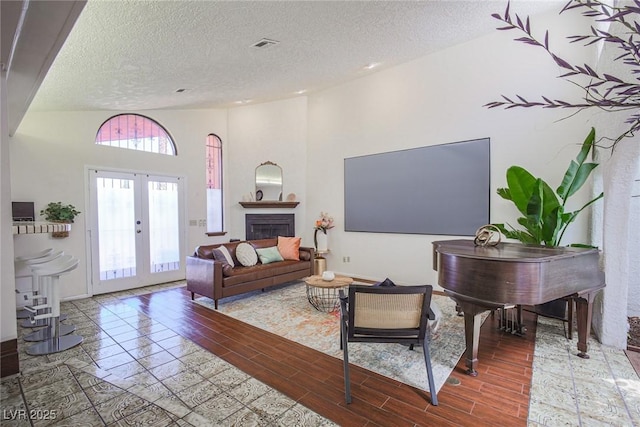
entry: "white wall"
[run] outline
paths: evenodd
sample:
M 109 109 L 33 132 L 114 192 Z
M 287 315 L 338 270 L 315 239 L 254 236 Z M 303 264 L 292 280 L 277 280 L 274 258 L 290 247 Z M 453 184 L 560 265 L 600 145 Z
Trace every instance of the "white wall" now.
M 227 110 L 212 110 L 164 111 L 139 112 L 158 121 L 169 131 L 177 145 L 178 156 L 167 156 L 98 145 L 94 143 L 96 133 L 102 123 L 115 113 L 107 112 L 28 113 L 11 143 L 11 171 L 12 201 L 34 201 L 37 214 L 48 202 L 57 201 L 73 204 L 82 212 L 76 219 L 69 238 L 55 239 L 49 234 L 16 236 L 15 241 L 15 256 L 33 252 L 46 247 L 56 247 L 81 258 L 80 268 L 69 274 L 61 297 L 80 296 L 88 294 L 87 277 L 88 265 L 85 261 L 86 247 L 85 237 L 88 207 L 86 167 L 91 166 L 129 170 L 155 172 L 186 177 L 187 201 L 187 219 L 206 219 L 205 174 L 205 138 L 211 132 L 216 133 L 225 144 L 227 140 Z M 196 245 L 216 240 L 205 236 L 206 227 L 187 227 L 186 253 L 190 253 Z M 227 219 L 233 227 L 233 217 Z
M 560 121 L 568 112 L 538 109 L 489 110 L 482 105 L 499 98 L 500 94 L 520 94 L 534 98 L 542 94 L 552 94 L 560 99 L 578 95 L 573 86 L 556 80 L 558 69 L 543 52 L 513 42 L 510 35 L 498 32 L 400 66 L 309 96 L 308 194 L 313 196 L 308 204 L 310 214 L 326 210 L 336 218 L 336 227 L 329 232 L 329 246 L 335 250 L 327 256 L 329 268 L 341 272 L 374 279 L 390 278 L 401 283 L 437 283 L 436 273 L 432 269 L 432 241 L 455 237 L 344 232 L 343 158 L 347 157 L 487 137 L 491 137 L 491 188 L 504 187 L 506 168 L 515 164 L 523 166 L 555 187 L 560 184 L 563 173 L 590 129 L 589 114 L 582 114 Z M 511 204 L 492 193 L 491 200 L 491 222 L 513 222 L 519 214 Z M 587 216 L 569 228 L 563 243 L 587 242 Z M 571 199 L 570 208 L 580 208 L 590 195 L 588 188 Z M 409 203 L 397 209 L 412 209 Z M 351 263 L 342 263 L 347 255 Z
M 603 264 L 607 285 L 603 292 L 598 295 L 594 303 L 592 324 L 594 332 L 604 344 L 625 349 L 627 342 L 628 318 L 634 304 L 637 308 L 640 283 L 638 279 L 638 239 L 639 225 L 636 204 L 632 198 L 633 181 L 640 173 L 640 140 L 637 135 L 620 141 L 614 150 L 610 148 L 612 141 L 629 130 L 626 121 L 632 112 L 628 110 L 619 112 L 596 111 L 593 117 L 600 136 L 607 138 L 598 142 L 602 147 L 598 152 L 602 166 L 596 185 L 605 194 L 602 210 L 594 212 L 592 225 L 595 244 L 603 249 Z M 601 52 L 596 70 L 600 73 L 607 73 L 626 80 L 632 80 L 631 69 L 620 60 L 615 60 L 622 52 L 614 43 L 605 43 Z M 606 29 L 614 34 L 624 35 L 628 29 L 620 25 L 613 25 Z
M 640 224 L 640 157 L 638 161 L 636 176 L 633 187 L 630 211 L 630 222 L 631 224 L 629 236 L 629 280 L 628 305 L 628 316 L 640 316 L 640 226 L 637 225 Z
M 630 268 L 632 263 L 630 245 L 630 236 L 639 225 L 631 223 L 631 192 L 633 181 L 637 173 L 637 164 L 640 157 L 640 138 L 625 138 L 618 142 L 610 157 L 604 162 L 603 185 L 605 194 L 603 220 L 603 229 L 604 269 L 607 285 L 600 299 L 594 305 L 594 330 L 600 338 L 602 343 L 622 349 L 626 348 L 628 324 L 627 315 L 630 286 Z
M 14 270 L 14 253 L 12 231 L 11 195 L 10 162 L 9 146 L 10 142 L 7 117 L 6 74 L 3 69 L 0 76 L 0 225 L 0 320 L 1 330 L 0 343 L 17 337 L 17 327 L 15 315 Z
M 239 107 L 229 110 L 229 141 L 226 174 L 229 178 L 225 190 L 230 198 L 228 205 L 228 212 L 234 219 L 232 227 L 228 228 L 230 238 L 245 239 L 245 214 L 278 213 L 295 213 L 296 235 L 306 236 L 302 244 L 308 246 L 313 244 L 304 233 L 306 228 L 311 227 L 305 217 L 310 197 L 306 196 L 307 116 L 307 98 L 302 96 L 292 99 L 262 104 Z M 283 201 L 290 192 L 296 194 L 296 200 L 302 202 L 294 209 L 244 209 L 239 203 L 244 195 L 255 194 L 255 167 L 269 160 L 279 165 L 283 171 Z

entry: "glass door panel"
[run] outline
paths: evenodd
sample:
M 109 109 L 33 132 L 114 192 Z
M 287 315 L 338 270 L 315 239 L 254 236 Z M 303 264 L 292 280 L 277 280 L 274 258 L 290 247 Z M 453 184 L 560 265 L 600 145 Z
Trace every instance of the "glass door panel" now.
M 155 273 L 178 270 L 180 266 L 180 239 L 179 200 L 178 183 L 169 181 L 149 180 L 148 185 L 149 225 L 149 239 L 150 273 Z
M 93 294 L 99 294 L 184 279 L 184 243 L 183 210 L 184 204 L 182 179 L 175 177 L 159 177 L 136 173 L 90 170 L 91 216 L 90 242 L 91 248 Z
M 103 281 L 135 276 L 137 270 L 135 213 L 134 180 L 117 178 L 97 177 L 98 219 L 99 250 L 99 278 Z

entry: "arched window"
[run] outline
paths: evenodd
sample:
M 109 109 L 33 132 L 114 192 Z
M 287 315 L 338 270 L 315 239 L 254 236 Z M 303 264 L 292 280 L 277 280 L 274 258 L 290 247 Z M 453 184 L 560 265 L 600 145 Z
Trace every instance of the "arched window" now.
M 222 177 L 222 143 L 219 137 L 214 134 L 209 134 L 206 139 L 206 183 L 207 205 L 207 234 L 223 233 L 223 200 Z
M 168 133 L 159 123 L 147 117 L 136 114 L 121 114 L 112 117 L 103 123 L 97 133 L 95 143 L 101 145 L 105 145 L 129 149 L 176 156 L 177 152 L 174 142 Z

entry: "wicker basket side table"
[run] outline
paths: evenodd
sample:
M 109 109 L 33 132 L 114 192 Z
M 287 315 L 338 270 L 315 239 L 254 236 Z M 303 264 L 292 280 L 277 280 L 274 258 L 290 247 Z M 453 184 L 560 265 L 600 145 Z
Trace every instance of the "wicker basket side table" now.
M 346 288 L 353 282 L 352 278 L 344 276 L 336 276 L 333 280 L 329 281 L 323 280 L 321 275 L 315 275 L 305 278 L 307 298 L 311 305 L 319 311 L 328 312 L 335 311 L 339 306 L 339 290 Z

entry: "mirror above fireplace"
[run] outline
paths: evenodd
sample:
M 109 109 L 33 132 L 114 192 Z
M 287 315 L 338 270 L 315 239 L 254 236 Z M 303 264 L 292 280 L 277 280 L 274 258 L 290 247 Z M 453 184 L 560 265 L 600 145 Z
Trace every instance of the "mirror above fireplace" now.
M 274 162 L 266 161 L 255 168 L 255 199 L 250 201 L 244 201 L 238 202 L 245 208 L 294 208 L 300 203 L 295 200 L 295 195 L 292 194 L 293 198 L 287 197 L 287 201 L 283 201 L 283 175 L 282 168 Z
M 255 171 L 255 201 L 282 201 L 282 187 L 283 183 L 282 172 L 282 168 L 273 162 L 267 161 L 258 166 Z

